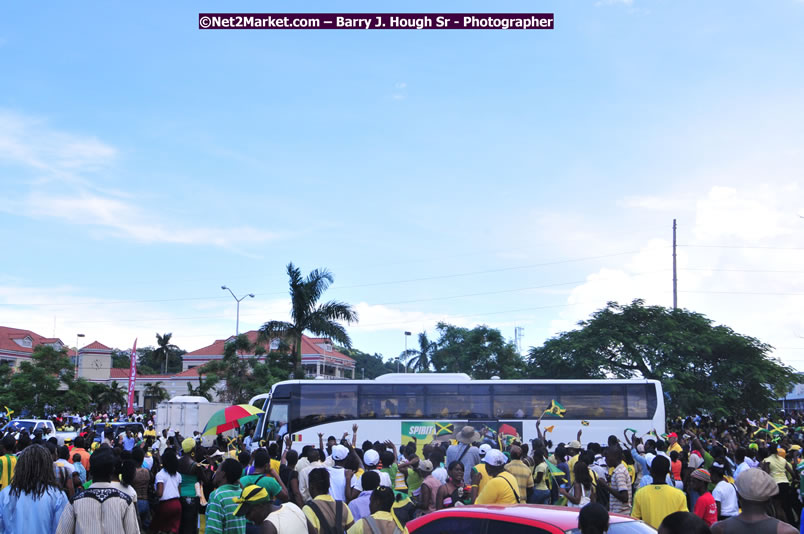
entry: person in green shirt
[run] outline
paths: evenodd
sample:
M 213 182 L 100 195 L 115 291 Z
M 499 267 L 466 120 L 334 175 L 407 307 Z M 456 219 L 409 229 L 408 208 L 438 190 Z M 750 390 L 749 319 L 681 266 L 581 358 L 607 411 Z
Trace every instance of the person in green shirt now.
M 236 459 L 228 458 L 220 465 L 213 478 L 213 482 L 217 489 L 211 493 L 206 510 L 206 534 L 244 534 L 246 530 L 246 521 L 244 517 L 235 516 L 234 511 L 238 506 L 233 499 L 240 496 L 241 489 L 238 483 L 242 467 Z
M 240 478 L 240 487 L 244 488 L 250 485 L 257 485 L 266 489 L 272 495 L 276 495 L 278 499 L 284 502 L 288 502 L 288 493 L 287 489 L 276 470 L 270 467 L 270 458 L 266 449 L 259 449 L 253 453 L 253 457 L 254 472 L 250 475 L 244 476 Z

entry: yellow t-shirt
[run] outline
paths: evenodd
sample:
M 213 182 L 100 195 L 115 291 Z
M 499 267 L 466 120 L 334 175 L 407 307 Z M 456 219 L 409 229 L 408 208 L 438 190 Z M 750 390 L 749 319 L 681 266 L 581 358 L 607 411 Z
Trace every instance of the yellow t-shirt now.
M 548 467 L 546 462 L 543 462 L 534 468 L 534 490 L 542 490 L 540 491 L 548 490 L 547 483 L 549 476 Z M 543 473 L 543 475 L 540 483 L 536 483 L 535 480 L 538 473 Z
M 364 519 L 361 519 L 348 529 L 347 534 L 371 534 L 371 530 Z M 399 528 L 401 525 L 395 520 L 393 515 L 389 512 L 381 511 L 371 514 L 380 527 L 382 522 L 392 522 Z M 407 534 L 407 531 L 406 527 L 401 527 L 402 533 Z
M 575 479 L 574 470 L 574 466 L 577 462 L 579 459 L 580 454 L 576 454 L 576 455 L 570 458 L 568 462 L 569 473 L 570 477 L 570 486 L 574 485 Z
M 491 478 L 487 483 L 476 499 L 475 504 L 515 504 L 518 502 L 515 494 L 513 488 L 517 488 L 518 484 L 515 477 L 509 473 L 504 471 L 495 477 Z M 522 495 L 519 502 L 524 502 Z
M 634 496 L 632 512 L 633 517 L 644 521 L 653 528 L 658 529 L 664 518 L 673 513 L 680 511 L 688 511 L 686 495 L 682 491 L 664 484 L 646 485 L 639 489 Z
M 678 442 L 674 442 L 668 449 L 667 451 L 668 455 L 671 452 L 675 451 L 679 453 L 679 455 L 682 451 L 682 448 Z
M 773 454 L 763 460 L 763 464 L 768 464 L 769 468 L 769 473 L 776 483 L 789 483 L 786 470 L 787 460 L 776 454 Z
M 483 490 L 485 486 L 491 478 L 488 474 L 486 470 L 486 464 L 481 462 L 481 463 L 475 465 L 473 469 L 478 472 L 481 476 L 480 480 L 478 484 L 478 494 Z
M 316 530 L 320 530 L 320 523 L 318 517 L 308 504 L 302 510 L 309 521 Z M 345 525 L 347 528 L 353 525 L 354 519 L 350 509 L 345 502 L 342 505 L 343 514 L 346 519 Z M 331 495 L 319 495 L 312 500 L 334 503 L 335 501 Z

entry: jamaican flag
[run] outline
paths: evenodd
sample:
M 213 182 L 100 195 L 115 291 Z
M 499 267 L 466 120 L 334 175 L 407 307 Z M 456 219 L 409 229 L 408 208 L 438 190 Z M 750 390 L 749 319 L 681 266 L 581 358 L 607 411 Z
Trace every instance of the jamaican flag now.
M 560 403 L 555 400 L 551 400 L 551 407 L 544 411 L 544 415 L 550 415 L 556 417 L 563 418 L 565 413 L 566 413 L 566 409 Z
M 752 435 L 752 437 L 762 432 L 766 432 L 772 436 L 782 436 L 788 428 L 786 425 L 780 424 L 778 425 L 770 421 L 768 421 L 765 427 L 761 427 L 756 430 Z
M 441 423 L 435 422 L 436 432 L 435 430 L 435 435 L 438 436 L 446 435 L 450 435 L 454 434 L 454 425 L 451 423 Z

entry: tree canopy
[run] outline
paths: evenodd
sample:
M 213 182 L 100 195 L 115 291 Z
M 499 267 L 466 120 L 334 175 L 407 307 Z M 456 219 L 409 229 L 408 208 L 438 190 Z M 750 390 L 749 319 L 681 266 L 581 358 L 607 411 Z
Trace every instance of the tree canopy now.
M 525 376 L 525 362 L 512 343 L 506 340 L 500 331 L 484 325 L 477 326 L 471 329 L 442 323 L 436 325 L 439 338 L 436 343 L 437 347 L 432 353 L 431 362 L 436 372 L 464 372 L 476 379 L 488 379 L 495 375 L 503 379 L 521 378 Z
M 794 370 L 771 357 L 772 347 L 754 338 L 736 333 L 728 326 L 716 325 L 704 315 L 686 310 L 645 305 L 643 300 L 635 300 L 626 306 L 610 301 L 605 308 L 594 312 L 590 319 L 579 322 L 579 329 L 561 334 L 530 350 L 528 360 L 530 376 L 538 378 L 603 378 L 607 377 L 656 379 L 663 383 L 668 415 L 682 415 L 700 412 L 721 415 L 733 414 L 735 409 L 765 411 L 773 408 L 775 400 L 788 392 L 796 377 Z
M 225 386 L 219 387 L 218 392 L 222 400 L 235 404 L 247 402 L 255 394 L 268 392 L 274 383 L 288 378 L 294 363 L 287 346 L 281 343 L 278 349 L 267 352 L 259 345 L 252 345 L 245 334 L 241 334 L 225 345 L 223 358 L 207 363 L 199 369 L 200 386 L 190 392 L 203 396 L 212 390 L 210 389 L 221 380 L 226 380 Z M 251 357 L 243 357 L 240 353 L 255 354 Z M 208 375 L 205 381 L 202 375 Z M 200 389 L 206 384 L 205 390 Z
M 354 348 L 349 348 L 338 346 L 334 348 L 343 354 L 349 356 L 355 360 L 355 378 L 359 379 L 365 376 L 365 379 L 372 379 L 384 374 L 396 372 L 396 367 L 393 363 L 385 361 L 381 354 L 369 354 Z
M 266 322 L 260 329 L 260 340 L 270 343 L 274 338 L 289 342 L 295 359 L 294 376 L 302 379 L 305 375 L 302 365 L 302 336 L 305 330 L 317 335 L 325 336 L 347 347 L 351 347 L 351 339 L 341 322 L 349 324 L 357 322 L 358 318 L 357 314 L 350 305 L 342 302 L 334 301 L 318 304 L 322 295 L 334 281 L 334 276 L 327 269 L 315 269 L 306 277 L 302 276 L 300 269 L 289 263 L 286 268 L 289 279 L 289 291 L 291 299 L 291 322 L 277 321 Z

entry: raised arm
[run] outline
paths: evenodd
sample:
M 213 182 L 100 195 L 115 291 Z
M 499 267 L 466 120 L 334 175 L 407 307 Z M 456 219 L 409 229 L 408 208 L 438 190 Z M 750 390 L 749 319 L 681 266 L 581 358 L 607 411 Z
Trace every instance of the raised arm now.
M 356 448 L 357 438 L 357 434 L 358 426 L 357 424 L 353 424 L 352 429 L 353 434 L 352 435 L 352 448 Z

